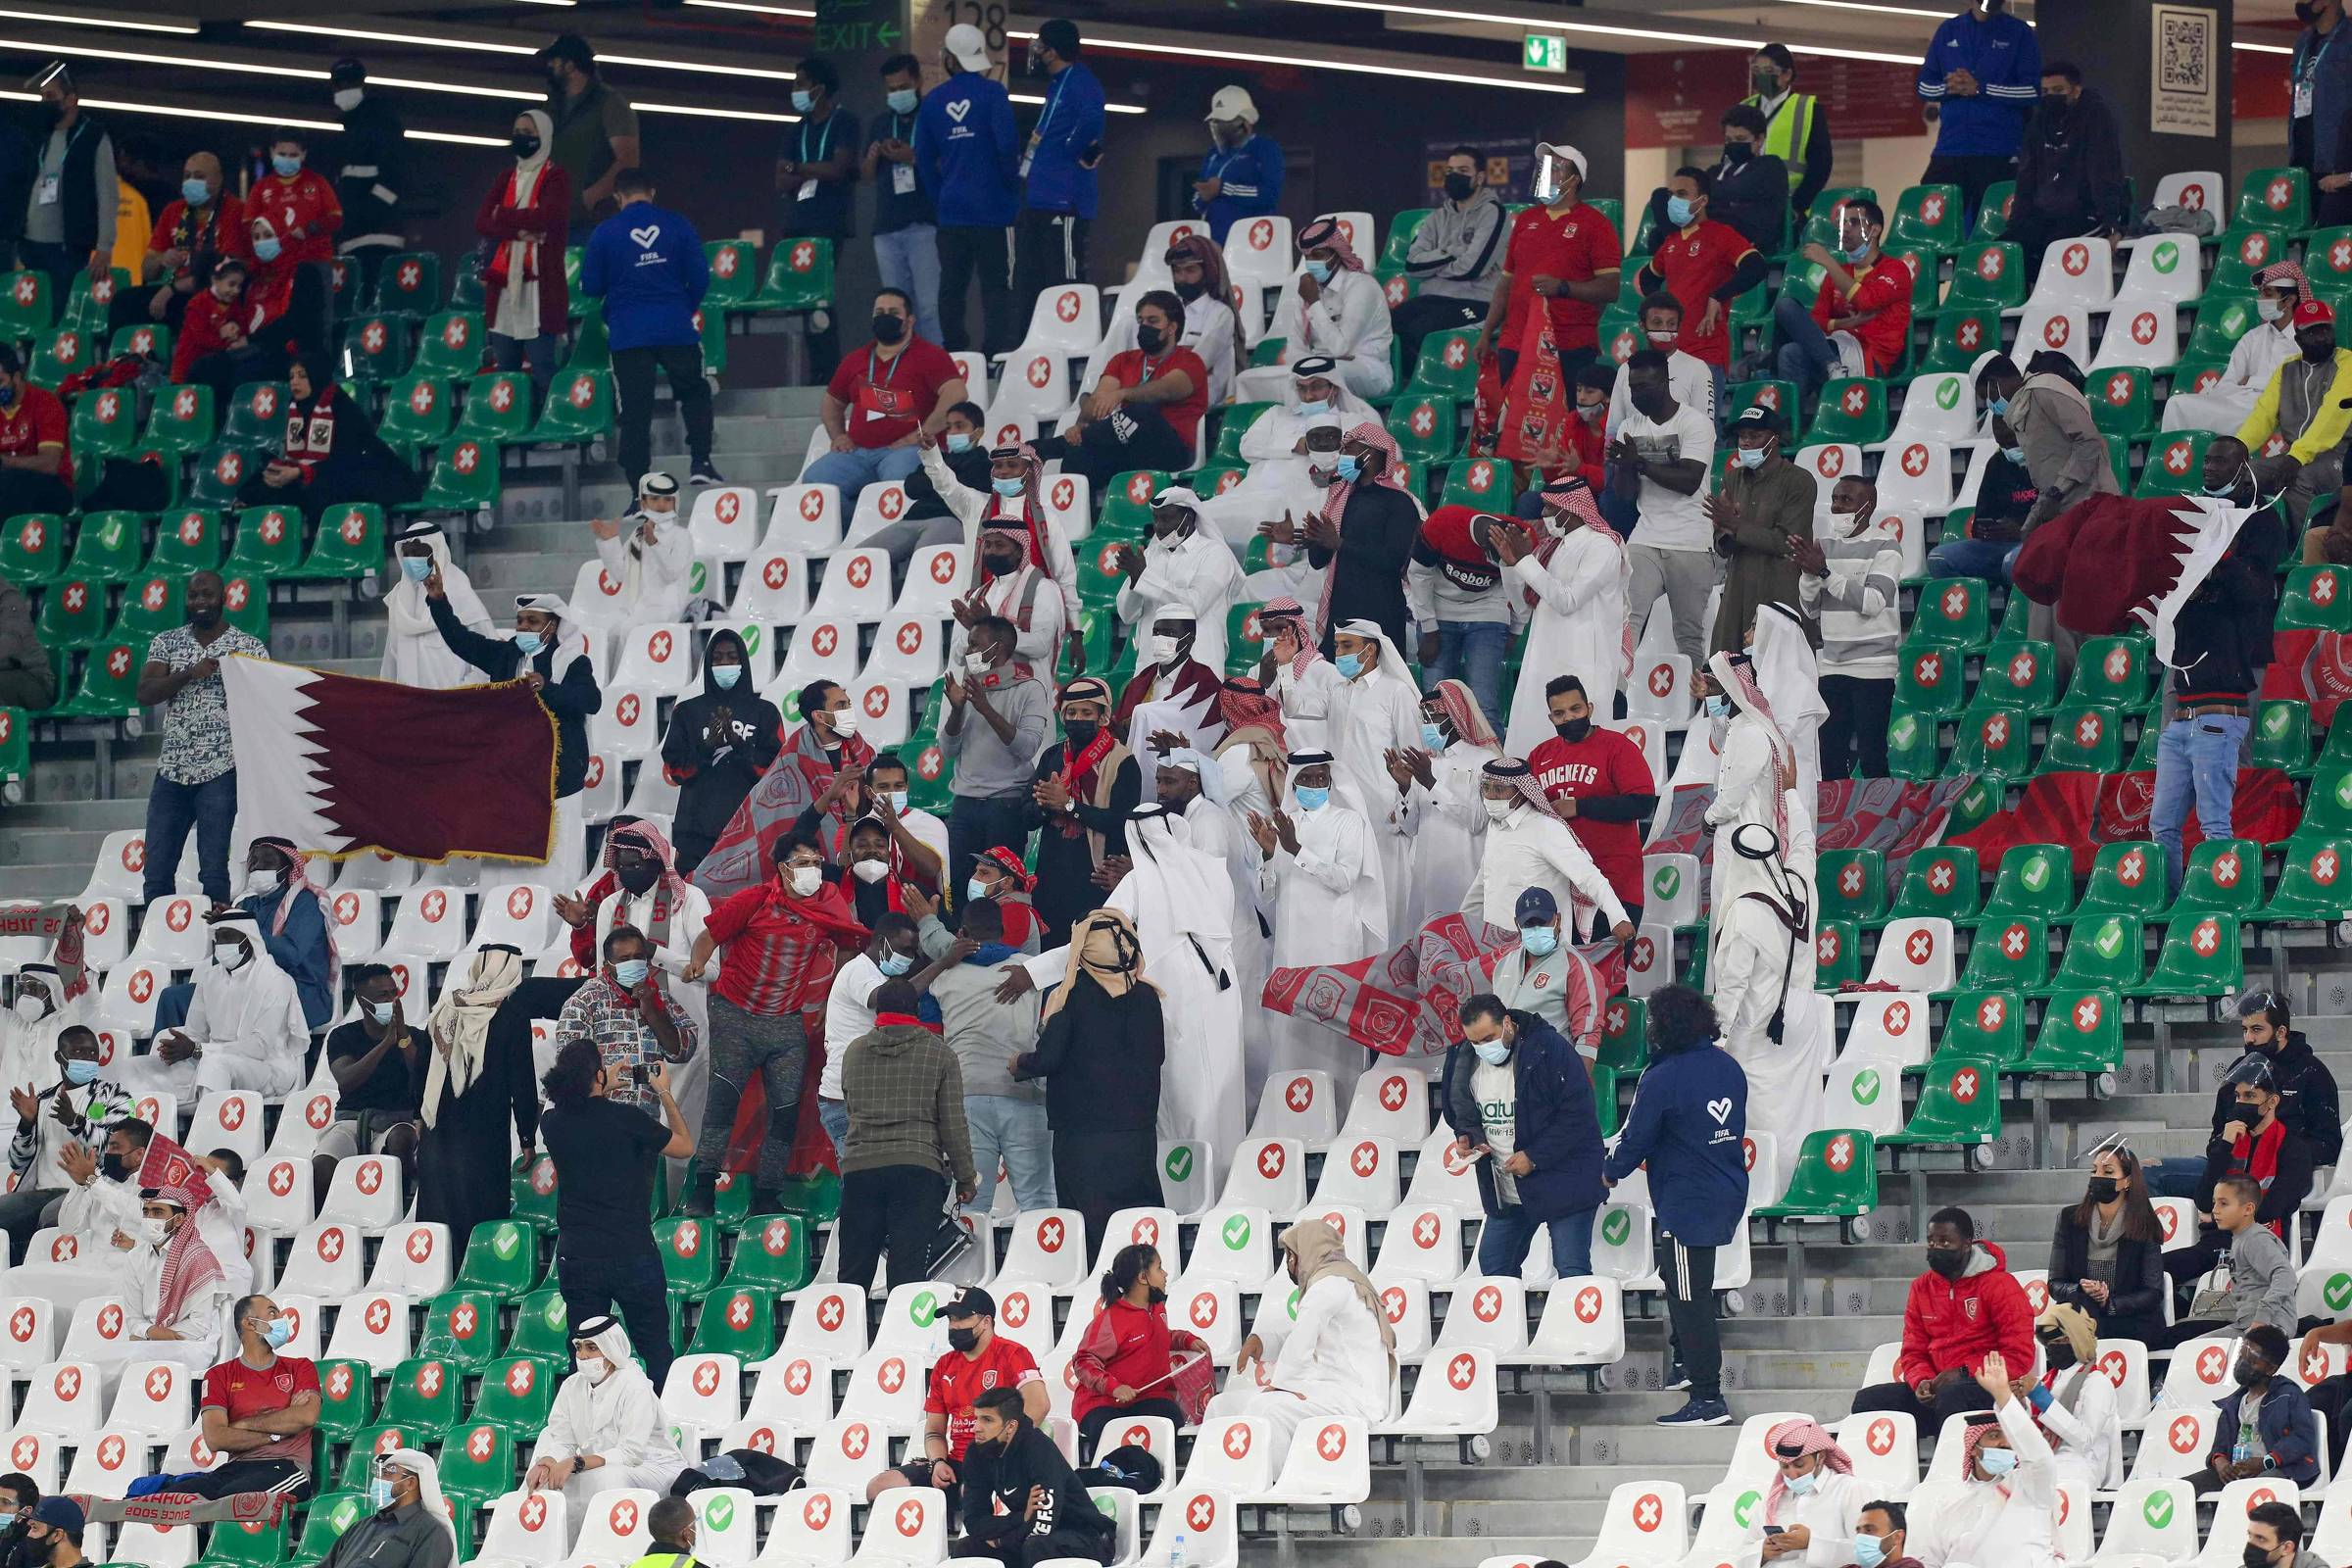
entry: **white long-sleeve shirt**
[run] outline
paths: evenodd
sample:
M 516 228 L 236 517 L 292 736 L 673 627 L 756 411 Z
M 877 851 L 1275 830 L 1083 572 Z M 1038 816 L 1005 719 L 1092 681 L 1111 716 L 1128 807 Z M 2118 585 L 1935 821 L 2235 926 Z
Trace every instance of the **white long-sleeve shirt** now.
M 1384 285 L 1368 271 L 1335 270 L 1330 280 L 1320 286 L 1318 299 L 1311 305 L 1301 302 L 1296 282 L 1285 291 L 1269 335 L 1288 339 L 1291 360 L 1316 355 L 1377 362 L 1386 368 L 1394 335 Z
M 1002 498 L 992 490 L 973 489 L 956 478 L 936 446 L 918 448 L 922 466 L 944 504 L 963 523 L 963 543 L 976 559 L 978 535 L 983 526 L 997 525 L 1026 533 L 1024 498 Z M 1048 569 L 1062 595 L 1065 623 L 1078 602 L 1078 583 L 1074 553 L 1066 535 L 1048 518 L 1044 531 Z
M 632 523 L 611 539 L 594 541 L 604 571 L 622 585 L 616 608 L 625 625 L 673 624 L 683 620 L 694 555 L 691 536 L 685 518 L 672 516 L 659 524 L 657 536 L 650 544 L 642 538 L 639 525 Z
M 293 980 L 266 956 L 257 954 L 243 974 L 231 974 L 215 966 L 199 971 L 184 1031 L 207 1054 L 233 1057 L 247 1063 L 256 1084 L 269 1094 L 288 1094 L 300 1083 L 311 1032 Z
M 1863 1508 L 1879 1495 L 1874 1483 L 1826 1469 L 1819 1471 L 1813 1492 L 1800 1495 L 1791 1491 L 1763 1522 L 1786 1528 L 1803 1527 L 1808 1533 L 1809 1541 L 1800 1557 L 1774 1559 L 1787 1568 L 1841 1568 L 1854 1562 L 1853 1541 Z
M 1528 888 L 1541 887 L 1550 892 L 1563 912 L 1571 907 L 1571 890 L 1597 906 L 1605 926 L 1628 919 L 1620 900 L 1568 825 L 1553 815 L 1520 804 L 1504 821 L 1489 825 L 1479 868 L 1463 898 L 1461 911 L 1503 929 L 1516 928 L 1516 901 Z
M 1387 1416 L 1392 1369 L 1377 1324 L 1349 1282 L 1339 1278 L 1320 1278 L 1301 1295 L 1295 1322 L 1284 1324 L 1282 1312 L 1265 1313 L 1257 1326 L 1274 1388 L 1302 1395 L 1311 1402 L 1335 1412 L 1378 1422 Z
M 2036 1418 L 2057 1440 L 2054 1461 L 2060 1481 L 2078 1483 L 2085 1492 L 2108 1489 L 2122 1479 L 2119 1406 L 2114 1383 L 2095 1365 L 2075 1367 L 2058 1375 L 2052 1387 L 2052 1403 Z M 2070 1413 L 2060 1401 L 2072 1389 L 2074 1408 Z
M 1143 575 L 1118 588 L 1116 613 L 1137 638 L 1149 636 L 1153 619 L 1165 609 L 1178 609 L 1194 614 L 1196 622 L 1195 660 L 1221 673 L 1226 665 L 1228 613 L 1244 595 L 1241 564 L 1221 537 L 1197 525 L 1191 533 L 1173 544 L 1153 538 L 1145 545 Z
M 575 1372 L 564 1380 L 533 1454 L 533 1462 L 543 1459 L 562 1460 L 592 1452 L 612 1467 L 684 1467 L 683 1456 L 669 1435 L 669 1425 L 654 1388 L 641 1371 L 632 1375 L 617 1369 L 608 1377 L 620 1385 L 608 1391 L 590 1383 L 585 1375 Z
M 1537 602 L 1505 729 L 1505 750 L 1522 759 L 1552 735 L 1544 687 L 1561 673 L 1579 676 L 1597 713 L 1607 715 L 1625 672 L 1625 632 L 1629 622 L 1625 551 L 1621 543 L 1589 527 L 1578 527 L 1563 537 L 1547 563 L 1526 555 L 1504 576 L 1504 588 L 1515 598 L 1533 591 Z
M 1309 664 L 1302 675 L 1295 675 L 1287 662 L 1277 662 L 1275 678 L 1268 692 L 1280 705 L 1290 751 L 1331 748 L 1330 717 L 1336 693 L 1347 683 L 1331 661 L 1319 659 Z
M 2053 1568 L 2058 1561 L 2054 1546 L 2057 1489 L 2054 1454 L 2023 1401 L 2012 1396 L 1997 1408 L 1996 1418 L 2007 1443 L 2020 1455 L 2016 1468 L 2000 1482 L 1966 1479 L 1958 1494 L 1942 1506 L 1914 1513 L 1906 1546 L 1926 1568 L 1946 1568 L 1946 1564 L 2001 1564 L 2003 1568 Z

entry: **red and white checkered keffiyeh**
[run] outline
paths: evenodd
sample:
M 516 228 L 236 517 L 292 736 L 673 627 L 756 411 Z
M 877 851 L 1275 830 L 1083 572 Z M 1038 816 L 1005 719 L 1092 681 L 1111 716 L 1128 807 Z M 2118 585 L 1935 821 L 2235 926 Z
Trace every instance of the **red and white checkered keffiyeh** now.
M 323 921 L 327 950 L 329 994 L 338 996 L 342 965 L 335 937 L 336 927 L 324 887 L 308 873 L 308 854 L 295 847 L 291 840 L 274 836 L 261 836 L 253 842 L 268 844 L 279 852 L 289 866 L 286 882 L 278 895 L 274 909 L 270 915 L 271 936 L 282 936 L 298 897 L 306 894 L 316 901 Z
M 1259 622 L 1269 648 L 1275 638 L 1271 623 L 1287 620 L 1295 622 L 1298 651 L 1289 662 L 1288 668 L 1294 680 L 1303 677 L 1308 667 L 1321 657 L 1316 640 L 1305 634 L 1303 606 L 1294 597 L 1284 596 L 1266 602 L 1259 610 Z
M 1617 548 L 1620 596 L 1629 612 L 1621 633 L 1621 681 L 1632 672 L 1635 655 L 1635 640 L 1630 612 L 1632 605 L 1630 556 L 1623 536 L 1607 522 L 1596 503 L 1590 484 L 1580 476 L 1571 473 L 1549 483 L 1541 494 L 1544 507 L 1566 513 L 1586 529 L 1609 540 Z M 1537 559 L 1547 566 L 1562 538 L 1549 528 L 1538 529 Z M 1524 597 L 1531 610 L 1539 604 L 1539 595 L 1529 589 Z
M 1754 678 L 1752 664 L 1745 657 L 1720 651 L 1708 657 L 1708 670 L 1729 699 L 1743 711 L 1763 722 L 1773 754 L 1774 778 L 1772 792 L 1774 829 L 1784 847 L 1789 840 L 1782 776 L 1789 767 L 1792 755 L 1788 741 Z
M 1765 1433 L 1764 1445 L 1776 1467 L 1774 1478 L 1767 1492 L 1764 1518 L 1767 1524 L 1778 1523 L 1780 1506 L 1788 1494 L 1786 1479 L 1777 1469 L 1778 1462 L 1786 1458 L 1823 1454 L 1828 1469 L 1838 1474 L 1852 1474 L 1852 1463 L 1830 1431 L 1812 1420 L 1799 1418 L 1778 1423 Z M 1799 1451 L 1791 1456 L 1783 1450 L 1793 1446 Z
M 1472 691 L 1464 681 L 1449 679 L 1438 682 L 1428 694 L 1439 702 L 1457 737 L 1470 745 L 1498 750 L 1500 743 Z
M 2258 287 L 2275 287 L 2292 285 L 2299 298 L 2311 298 L 2311 291 L 2305 274 L 2297 265 L 2291 262 L 2277 262 L 2260 270 L 2254 278 Z
M 1987 1438 L 2002 1431 L 1996 1419 L 1987 1418 L 1970 1423 L 1966 1428 L 1962 1469 L 1963 1481 L 1977 1484 L 1981 1479 L 1978 1474 L 1979 1457 Z M 2010 1483 L 2005 1480 L 1989 1483 L 1996 1486 L 2004 1496 L 2010 1495 Z
M 1380 471 L 1372 483 L 1410 496 L 1402 478 L 1402 454 L 1394 437 L 1381 424 L 1367 419 L 1347 430 L 1344 441 L 1360 442 L 1385 455 Z M 1356 484 L 1334 475 L 1319 514 L 1337 530 L 1342 528 L 1345 510 Z M 1328 632 L 1334 586 L 1340 556 L 1336 548 L 1325 569 L 1323 593 L 1317 610 L 1316 638 L 1318 643 Z
M 1529 808 L 1544 817 L 1556 817 L 1552 803 L 1544 793 L 1532 767 L 1525 760 L 1505 755 L 1487 762 L 1482 769 L 1482 781 L 1508 783 Z M 1568 888 L 1572 929 L 1579 937 L 1592 930 L 1598 906 L 1571 883 Z

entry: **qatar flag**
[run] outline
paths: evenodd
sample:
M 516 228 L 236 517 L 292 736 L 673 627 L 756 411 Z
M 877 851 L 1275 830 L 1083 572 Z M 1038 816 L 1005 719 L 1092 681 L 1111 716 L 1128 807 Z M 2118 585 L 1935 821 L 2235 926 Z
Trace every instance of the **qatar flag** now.
M 437 862 L 461 855 L 544 863 L 551 844 L 557 742 L 554 720 L 529 685 L 518 680 L 437 691 L 239 656 L 221 661 L 236 764 L 241 817 L 311 852 L 338 858 L 376 849 L 404 858 Z

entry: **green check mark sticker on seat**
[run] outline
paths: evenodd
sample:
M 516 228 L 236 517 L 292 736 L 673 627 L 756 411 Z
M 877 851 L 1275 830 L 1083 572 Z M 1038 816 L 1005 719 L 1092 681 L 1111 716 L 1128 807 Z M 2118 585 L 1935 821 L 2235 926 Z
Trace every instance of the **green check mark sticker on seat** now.
M 1245 1216 L 1236 1214 L 1228 1218 L 1222 1229 L 1223 1240 L 1229 1250 L 1237 1250 L 1247 1246 L 1250 1238 L 1251 1228 L 1250 1220 Z
M 1193 1166 L 1193 1153 L 1189 1147 L 1180 1146 L 1170 1151 L 1165 1161 L 1165 1169 L 1170 1179 L 1181 1182 L 1187 1179 Z
M 2149 1495 L 2143 1509 L 2143 1515 L 2152 1527 L 2162 1529 L 2168 1525 L 2174 1513 L 2174 1504 L 2170 1494 L 2160 1492 Z
M 1882 1086 L 1880 1075 L 1874 1070 L 1865 1070 L 1856 1074 L 1852 1082 L 1852 1096 L 1855 1102 L 1864 1105 L 1872 1104 L 1878 1097 Z
M 1612 1246 L 1623 1245 L 1630 1234 L 1630 1218 L 1626 1210 L 1617 1208 L 1609 1211 L 1603 1220 L 1602 1231 L 1605 1240 Z
M 1960 391 L 1960 381 L 1955 377 L 1945 377 L 1940 383 L 1936 395 L 1938 406 L 1946 411 L 1956 407 Z

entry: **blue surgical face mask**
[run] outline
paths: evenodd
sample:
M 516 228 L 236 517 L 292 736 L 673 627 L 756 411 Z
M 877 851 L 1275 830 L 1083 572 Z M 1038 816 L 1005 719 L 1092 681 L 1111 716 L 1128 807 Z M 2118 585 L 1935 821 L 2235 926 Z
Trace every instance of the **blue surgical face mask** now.
M 536 656 L 544 646 L 544 638 L 540 632 L 533 630 L 516 630 L 513 640 L 514 647 L 527 658 Z
M 2025 450 L 2021 447 L 2002 447 L 2002 456 L 2014 465 L 2023 466 L 2026 460 Z
M 281 242 L 274 236 L 257 237 L 253 242 L 254 254 L 258 260 L 266 263 L 274 261 L 280 255 L 282 248 Z
M 813 108 L 813 95 L 806 90 L 795 89 L 791 95 L 791 101 L 796 112 L 807 114 Z
M 1313 416 L 1331 412 L 1332 402 L 1328 399 L 1316 399 L 1314 400 L 1302 400 L 1298 407 L 1300 414 Z
M 1987 1446 L 1979 1451 L 1979 1460 L 1983 1469 L 1995 1478 L 2007 1475 L 2015 1469 L 2018 1461 L 2015 1450 L 2007 1448 L 1995 1448 Z
M 1302 810 L 1310 812 L 1322 809 L 1328 803 L 1331 791 L 1326 787 L 1311 787 L 1299 786 L 1293 790 L 1294 803 Z
M 1303 261 L 1303 270 L 1319 284 L 1328 282 L 1333 272 L 1333 264 L 1326 260 L 1311 258 Z
M 1722 717 L 1728 714 L 1730 707 L 1727 699 L 1720 694 L 1711 694 L 1705 699 L 1704 710 L 1709 717 Z
M 1523 949 L 1528 955 L 1541 958 L 1550 956 L 1558 949 L 1559 933 L 1549 924 L 1521 928 L 1521 941 Z
M 1866 257 L 1870 249 L 1870 241 L 1864 240 L 1850 247 L 1841 248 L 1838 253 L 1841 259 L 1847 263 L 1858 264 Z
M 1987 414 L 1997 417 L 2006 417 L 2010 408 L 2010 401 L 2006 396 L 1989 399 L 1985 406 Z
M 181 189 L 184 201 L 191 207 L 201 206 L 211 199 L 210 185 L 204 179 L 191 177 L 183 180 Z
M 275 173 L 282 178 L 292 178 L 301 172 L 304 162 L 303 156 L 272 155 L 271 166 Z
M 1740 447 L 1736 450 L 1736 460 L 1742 468 L 1753 470 L 1761 466 L 1767 455 L 1767 449 L 1762 448 Z
M 1423 745 L 1426 750 L 1437 752 L 1445 749 L 1446 743 L 1443 729 L 1437 724 L 1424 720 L 1420 726 Z
M 64 1066 L 64 1075 L 67 1082 L 75 1086 L 85 1086 L 95 1081 L 99 1074 L 99 1065 L 96 1061 L 83 1059 L 70 1059 Z
M 1800 1496 L 1810 1494 L 1818 1485 L 1818 1476 L 1815 1472 L 1798 1475 L 1782 1477 L 1788 1493 Z
M 887 107 L 896 115 L 905 115 L 913 113 L 919 105 L 919 95 L 916 90 L 908 88 L 891 90 L 886 96 Z
M 989 888 L 994 884 L 985 883 L 976 878 L 967 880 L 966 893 L 967 900 L 977 902 L 989 898 Z
M 404 577 L 411 581 L 421 582 L 430 575 L 433 564 L 429 557 L 403 557 L 401 563 Z
M 1335 471 L 1339 479 L 1351 484 L 1357 481 L 1361 473 L 1361 464 L 1359 458 L 1353 454 L 1343 453 L 1335 463 Z
M 992 488 L 998 496 L 1009 499 L 1016 498 L 1022 494 L 1026 484 L 1022 478 L 992 478 Z
M 1360 656 L 1350 653 L 1338 656 L 1334 662 L 1336 668 L 1348 680 L 1354 680 L 1363 671 L 1363 663 Z
M 945 443 L 947 450 L 953 453 L 962 453 L 970 450 L 975 442 L 973 436 L 967 432 L 948 432 L 945 437 Z
M 2243 477 L 2246 470 L 2241 468 L 2240 473 L 2228 482 L 2220 486 L 2206 485 L 2202 487 L 2204 496 L 2217 498 L 2228 498 L 2233 493 L 2238 478 Z
M 1857 1568 L 1878 1568 L 1886 1561 L 1886 1548 L 1882 1540 L 1873 1536 L 1858 1534 L 1853 1540 L 1853 1551 Z
M 392 1481 L 379 1477 L 370 1480 L 368 1488 L 368 1500 L 371 1509 L 379 1512 L 392 1506 L 396 1489 Z
M 622 987 L 633 990 L 644 983 L 650 972 L 650 961 L 644 958 L 617 961 L 614 966 L 614 977 Z
M 397 1003 L 366 1003 L 368 1015 L 377 1025 L 388 1025 L 392 1018 L 397 1007 Z
M 1678 195 L 1670 197 L 1667 204 L 1667 215 L 1671 223 L 1678 228 L 1690 224 L 1693 217 L 1693 210 L 1690 201 Z
M 736 686 L 743 673 L 743 666 L 739 664 L 732 665 L 711 665 L 711 676 L 714 684 L 722 690 L 730 690 Z
M 1482 1061 L 1489 1065 L 1499 1065 L 1508 1059 L 1511 1047 L 1498 1036 L 1491 1040 L 1471 1042 L 1473 1051 Z
M 295 1330 L 294 1320 L 282 1315 L 271 1320 L 265 1328 L 262 1336 L 266 1344 L 272 1349 L 282 1348 L 293 1339 Z
M 901 977 L 908 973 L 912 966 L 912 956 L 892 951 L 877 961 L 877 967 L 885 976 L 894 978 Z

